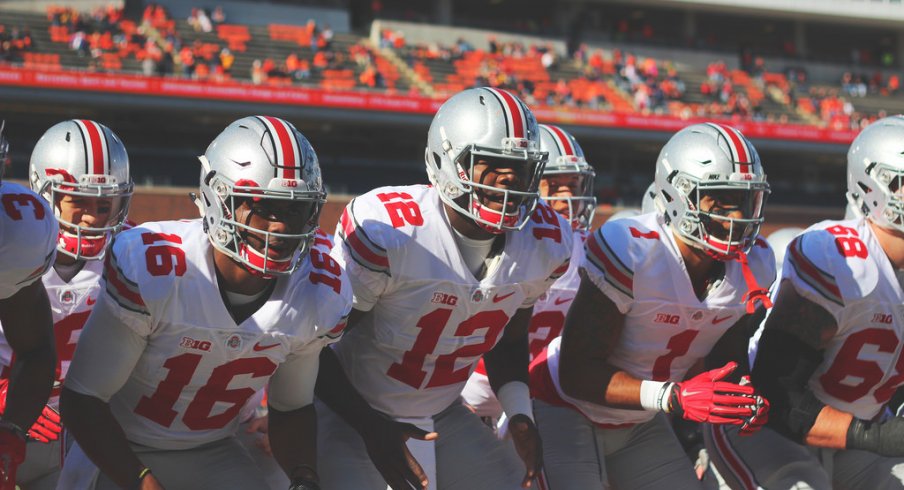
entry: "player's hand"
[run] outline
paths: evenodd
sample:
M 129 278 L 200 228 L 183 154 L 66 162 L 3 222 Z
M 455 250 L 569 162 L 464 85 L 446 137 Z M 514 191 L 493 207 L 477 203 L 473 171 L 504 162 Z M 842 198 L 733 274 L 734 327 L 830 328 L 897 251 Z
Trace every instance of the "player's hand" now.
M 744 422 L 739 430 L 739 434 L 743 436 L 750 435 L 758 431 L 764 425 L 768 422 L 768 414 L 770 407 L 768 400 L 764 397 L 756 394 L 755 398 L 757 402 L 753 407 L 753 415 Z M 749 376 L 743 376 L 740 384 L 745 386 L 751 384 Z
M 25 457 L 25 439 L 23 435 L 7 427 L 0 427 L 0 490 L 16 490 L 16 472 L 18 465 L 24 461 Z
M 37 420 L 28 432 L 28 437 L 35 440 L 43 443 L 47 443 L 58 439 L 62 429 L 60 416 L 58 412 L 46 404 Z M 5 412 L 8 387 L 8 379 L 0 379 L 0 415 Z
M 435 432 L 428 432 L 411 424 L 398 422 L 385 417 L 375 417 L 371 423 L 366 424 L 362 437 L 369 455 L 372 461 L 389 486 L 394 490 L 426 489 L 428 485 L 428 479 L 420 465 L 410 452 L 405 443 L 410 438 L 425 440 L 435 440 L 439 435 Z
M 717 424 L 727 424 L 742 425 L 754 417 L 754 409 L 759 403 L 753 387 L 723 381 L 738 365 L 734 362 L 730 362 L 723 367 L 702 373 L 688 380 L 673 384 L 669 402 L 670 412 L 681 416 L 687 420 Z
M 508 432 L 512 439 L 518 454 L 524 463 L 526 468 L 525 476 L 522 482 L 522 488 L 530 488 L 533 481 L 542 469 L 542 443 L 537 429 L 534 423 L 530 418 L 523 414 L 516 414 L 509 420 L 508 427 Z
M 268 431 L 268 422 L 269 418 L 266 416 L 254 418 L 250 421 L 246 430 L 247 433 L 257 433 L 262 434 L 254 442 L 255 446 L 259 448 L 263 452 L 269 456 L 272 456 L 272 451 L 269 440 Z
M 62 431 L 61 418 L 58 412 L 48 405 L 45 405 L 41 414 L 28 432 L 28 438 L 44 443 L 48 443 L 58 439 Z

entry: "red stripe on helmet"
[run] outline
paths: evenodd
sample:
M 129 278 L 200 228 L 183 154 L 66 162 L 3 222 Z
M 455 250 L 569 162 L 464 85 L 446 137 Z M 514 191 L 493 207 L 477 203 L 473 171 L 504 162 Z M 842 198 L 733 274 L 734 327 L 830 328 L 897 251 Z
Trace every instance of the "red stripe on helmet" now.
M 751 155 L 743 138 L 737 130 L 731 127 L 722 125 L 717 125 L 722 129 L 730 144 L 731 144 L 738 159 L 737 163 L 744 164 L 748 164 L 752 163 L 751 159 Z
M 288 124 L 281 119 L 270 116 L 263 116 L 270 124 L 274 132 L 274 139 L 281 150 L 283 157 L 282 162 L 276 163 L 283 168 L 283 179 L 297 180 L 298 176 L 297 172 L 299 159 L 296 153 L 294 137 Z
M 574 149 L 567 135 L 562 129 L 557 126 L 551 125 L 547 125 L 551 132 L 559 139 L 565 155 L 572 156 L 575 154 Z
M 510 114 L 513 124 L 512 123 L 513 138 L 525 138 L 525 118 L 521 111 L 520 105 L 517 99 L 507 91 L 498 89 L 493 89 L 502 99 L 505 106 Z
M 80 120 L 84 128 L 91 147 L 88 153 L 91 160 L 88 164 L 88 171 L 92 173 L 101 175 L 105 174 L 105 158 L 104 143 L 101 129 L 98 124 L 90 120 Z

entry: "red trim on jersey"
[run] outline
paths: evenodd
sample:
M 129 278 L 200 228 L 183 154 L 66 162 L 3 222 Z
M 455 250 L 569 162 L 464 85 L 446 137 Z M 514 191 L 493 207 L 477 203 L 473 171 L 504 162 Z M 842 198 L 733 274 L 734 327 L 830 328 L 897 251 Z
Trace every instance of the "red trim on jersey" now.
M 343 212 L 340 222 L 347 242 L 351 246 L 355 253 L 359 254 L 364 259 L 380 267 L 389 268 L 389 263 L 388 257 L 379 255 L 374 252 L 363 243 L 357 234 L 353 219 L 349 216 L 348 207 Z
M 601 248 L 596 239 L 591 239 L 587 241 L 587 247 L 600 261 L 604 266 L 608 275 L 621 284 L 629 291 L 633 291 L 633 278 L 629 277 L 620 271 Z
M 826 280 L 823 276 L 821 272 L 798 248 L 800 244 L 800 238 L 793 241 L 789 249 L 795 262 L 800 266 L 802 272 L 815 281 L 833 295 L 840 299 L 843 297 L 837 285 Z
M 121 280 L 116 266 L 112 264 L 109 257 L 106 264 L 106 281 L 111 284 L 122 297 L 139 306 L 145 307 L 146 306 L 140 294 L 136 291 L 130 289 L 128 285 Z
M 91 145 L 91 150 L 89 154 L 92 160 L 89 164 L 88 167 L 92 173 L 101 175 L 105 174 L 104 144 L 101 130 L 98 124 L 90 120 L 80 120 L 84 127 L 86 134 Z

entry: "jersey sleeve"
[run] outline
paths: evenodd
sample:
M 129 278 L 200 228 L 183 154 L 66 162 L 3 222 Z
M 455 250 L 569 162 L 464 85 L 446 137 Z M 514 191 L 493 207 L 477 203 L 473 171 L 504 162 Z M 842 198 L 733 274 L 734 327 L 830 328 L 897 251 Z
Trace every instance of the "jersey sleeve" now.
M 319 355 L 322 346 L 312 342 L 305 348 L 288 356 L 285 362 L 279 365 L 269 381 L 268 396 L 268 404 L 277 410 L 285 412 L 299 409 L 313 403 L 315 385 L 319 368 Z
M 836 243 L 836 237 L 822 229 L 815 229 L 798 236 L 789 244 L 782 271 L 783 279 L 789 280 L 801 296 L 823 307 L 834 317 L 838 325 L 842 325 L 842 315 L 847 304 L 866 295 L 875 288 L 878 278 L 875 261 L 855 255 L 846 257 L 843 248 Z
M 542 281 L 525 284 L 527 294 L 521 308 L 532 307 L 543 294 L 547 292 L 552 285 L 568 271 L 572 258 L 575 236 L 568 222 L 557 213 L 548 208 L 558 220 L 558 225 L 562 238 L 558 241 L 547 239 L 540 239 L 543 246 L 539 248 L 547 255 L 543 260 L 548 264 L 547 275 Z
M 143 255 L 143 249 L 138 232 L 139 228 L 135 228 L 129 231 L 118 234 L 111 245 L 105 259 L 104 272 L 103 276 L 106 294 L 111 300 L 109 311 L 116 319 L 142 337 L 146 337 L 151 334 L 153 325 L 150 311 L 145 301 L 139 282 L 145 266 L 145 259 Z
M 634 299 L 634 267 L 642 261 L 642 250 L 632 236 L 627 225 L 630 220 L 614 220 L 606 223 L 586 239 L 584 251 L 583 267 L 588 277 L 617 307 L 623 315 L 629 312 Z M 640 230 L 636 222 L 632 228 L 647 235 L 656 231 Z
M 382 216 L 375 214 L 383 207 L 367 201 L 368 194 L 352 200 L 344 210 L 337 228 L 335 243 L 331 254 L 345 269 L 351 284 L 354 308 L 363 311 L 371 310 L 387 288 L 391 277 L 389 255 L 385 247 L 380 242 L 382 228 L 386 225 L 381 221 Z
M 0 212 L 0 277 L 0 299 L 6 299 L 14 295 L 21 289 L 39 280 L 54 263 L 58 233 L 58 224 L 52 211 L 45 200 L 23 187 L 3 183 L 3 203 Z
M 125 384 L 146 347 L 147 338 L 140 335 L 121 320 L 121 308 L 110 295 L 100 295 L 83 329 L 64 382 L 66 387 L 78 393 L 95 397 L 106 402 Z
M 318 236 L 312 251 L 312 275 L 321 274 L 332 279 L 327 281 L 318 279 L 314 281 L 318 286 L 318 312 L 315 326 L 316 330 L 316 338 L 324 345 L 338 341 L 343 334 L 353 303 L 353 296 L 352 285 L 344 268 L 329 253 L 334 247 L 331 238 L 322 232 L 318 231 Z

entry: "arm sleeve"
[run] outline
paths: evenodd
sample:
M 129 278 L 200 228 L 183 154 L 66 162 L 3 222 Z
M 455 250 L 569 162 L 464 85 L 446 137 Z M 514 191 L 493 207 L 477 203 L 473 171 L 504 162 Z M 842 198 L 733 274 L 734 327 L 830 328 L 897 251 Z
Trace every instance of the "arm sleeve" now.
M 310 343 L 303 349 L 290 355 L 285 362 L 280 365 L 270 379 L 268 393 L 268 404 L 278 411 L 286 412 L 303 408 L 313 402 L 314 390 L 319 368 L 319 357 L 321 349 L 326 343 L 322 341 L 317 340 Z
M 65 380 L 65 386 L 78 393 L 95 397 L 106 402 L 125 384 L 146 347 L 147 339 L 121 321 L 116 311 L 119 307 L 109 296 L 101 295 L 81 333 L 76 350 Z

